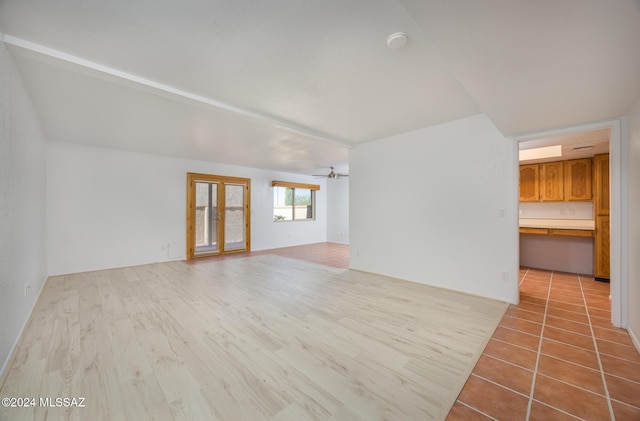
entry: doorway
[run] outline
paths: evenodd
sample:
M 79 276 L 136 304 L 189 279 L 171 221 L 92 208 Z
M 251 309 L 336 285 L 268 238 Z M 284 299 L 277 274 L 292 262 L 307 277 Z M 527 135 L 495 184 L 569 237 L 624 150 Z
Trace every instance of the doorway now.
M 610 261 L 611 323 L 617 327 L 626 327 L 628 310 L 626 301 L 628 276 L 624 268 L 628 259 L 626 246 L 624 246 L 625 234 L 623 227 L 625 223 L 624 211 L 627 198 L 622 186 L 625 167 L 622 158 L 625 153 L 625 143 L 621 140 L 625 137 L 623 121 L 619 120 L 612 120 L 603 122 L 541 132 L 515 137 L 517 144 L 538 139 L 569 136 L 578 132 L 589 132 L 605 129 L 610 131 L 609 144 L 608 148 L 610 168 L 610 241 L 609 249 L 610 253 Z
M 223 254 L 250 251 L 250 179 L 246 178 L 232 177 L 194 173 L 187 173 L 187 259 Z

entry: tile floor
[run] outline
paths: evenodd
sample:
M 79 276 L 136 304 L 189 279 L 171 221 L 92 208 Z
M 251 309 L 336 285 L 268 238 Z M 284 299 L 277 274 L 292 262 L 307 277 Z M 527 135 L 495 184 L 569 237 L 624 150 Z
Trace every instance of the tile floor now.
M 326 242 L 324 243 L 319 243 L 268 250 L 250 253 L 253 255 L 258 254 L 274 254 L 286 257 L 301 259 L 337 268 L 342 268 L 347 269 L 349 266 L 349 246 L 345 244 Z
M 610 323 L 609 284 L 597 282 L 591 277 L 531 269 L 521 269 L 520 304 L 509 308 L 484 351 L 448 416 L 447 421 L 466 420 L 640 420 L 640 355 L 625 330 L 614 328 Z

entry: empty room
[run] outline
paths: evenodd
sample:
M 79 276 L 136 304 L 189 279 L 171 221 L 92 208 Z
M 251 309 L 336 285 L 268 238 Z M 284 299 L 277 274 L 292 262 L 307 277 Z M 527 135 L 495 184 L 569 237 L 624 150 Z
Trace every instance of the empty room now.
M 640 420 L 640 126 L 640 1 L 636 0 L 487 0 L 200 1 L 0 0 L 0 420 Z

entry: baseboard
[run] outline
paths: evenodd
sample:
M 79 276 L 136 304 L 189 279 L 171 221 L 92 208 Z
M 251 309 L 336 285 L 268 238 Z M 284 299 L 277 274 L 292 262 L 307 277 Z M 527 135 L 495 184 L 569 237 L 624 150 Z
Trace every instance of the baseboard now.
M 12 364 L 16 354 L 17 349 L 22 340 L 24 332 L 27 327 L 32 319 L 35 308 L 40 299 L 42 292 L 49 278 L 48 276 L 42 283 L 39 291 L 37 296 L 22 326 L 21 327 L 7 358 L 4 362 L 1 370 L 0 371 L 0 390 L 3 389 L 6 378 L 8 374 L 8 369 Z
M 635 347 L 640 354 L 640 341 L 633 331 L 631 329 L 627 328 L 627 332 L 628 332 Z

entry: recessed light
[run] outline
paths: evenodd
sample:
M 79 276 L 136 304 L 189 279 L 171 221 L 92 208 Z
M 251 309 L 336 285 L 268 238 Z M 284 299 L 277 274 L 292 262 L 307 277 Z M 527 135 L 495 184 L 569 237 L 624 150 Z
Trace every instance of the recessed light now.
M 402 32 L 396 32 L 398 33 L 391 34 L 387 39 L 387 44 L 389 48 L 394 49 L 398 49 L 403 47 L 407 44 L 408 38 L 406 34 Z

